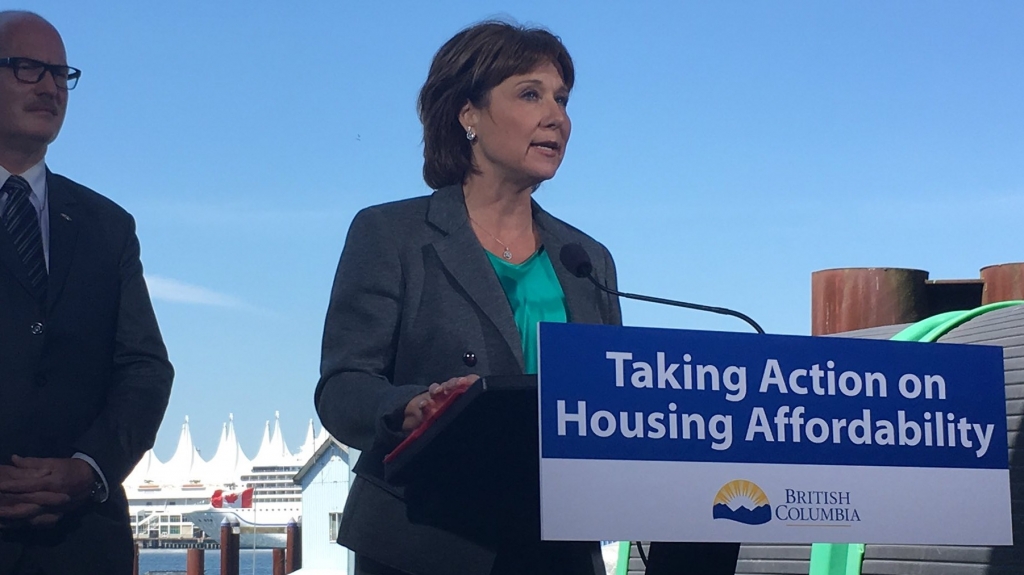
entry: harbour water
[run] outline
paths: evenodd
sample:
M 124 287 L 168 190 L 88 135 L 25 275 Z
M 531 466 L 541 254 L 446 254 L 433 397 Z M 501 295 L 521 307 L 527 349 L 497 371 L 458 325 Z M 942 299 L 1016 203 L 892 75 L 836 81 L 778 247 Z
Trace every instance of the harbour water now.
M 139 553 L 139 575 L 145 575 L 149 573 L 185 573 L 187 551 L 180 549 L 141 549 Z M 268 549 L 247 550 L 241 549 L 239 559 L 240 575 L 272 575 L 272 551 Z M 220 575 L 220 550 L 215 549 L 205 551 L 205 575 Z

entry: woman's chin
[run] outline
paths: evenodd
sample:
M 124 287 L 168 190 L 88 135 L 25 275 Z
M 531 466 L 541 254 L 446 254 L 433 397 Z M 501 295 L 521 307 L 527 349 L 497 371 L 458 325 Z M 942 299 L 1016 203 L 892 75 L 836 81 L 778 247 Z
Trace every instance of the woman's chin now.
M 541 169 L 535 170 L 529 173 L 527 178 L 533 187 L 537 187 L 542 183 L 555 177 L 557 170 L 557 166 L 553 168 Z

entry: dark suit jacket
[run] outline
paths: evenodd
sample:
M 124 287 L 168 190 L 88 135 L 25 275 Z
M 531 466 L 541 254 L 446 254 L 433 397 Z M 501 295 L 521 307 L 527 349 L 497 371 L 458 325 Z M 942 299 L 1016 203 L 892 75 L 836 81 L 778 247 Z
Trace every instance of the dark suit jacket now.
M 132 550 L 126 498 L 120 485 L 147 449 L 152 446 L 168 400 L 173 376 L 144 281 L 134 221 L 128 213 L 106 198 L 62 176 L 47 173 L 50 234 L 48 296 L 44 305 L 31 297 L 24 267 L 8 235 L 0 230 L 0 462 L 9 464 L 11 455 L 67 458 L 79 451 L 93 458 L 105 475 L 111 491 L 104 504 L 90 503 L 66 516 L 51 530 L 0 530 L 0 575 L 6 573 L 15 562 L 37 565 L 45 573 L 125 573 L 131 564 Z
M 451 534 L 425 526 L 408 523 L 401 489 L 384 481 L 382 458 L 404 438 L 400 430 L 405 405 L 432 383 L 463 375 L 520 374 L 524 368 L 520 338 L 507 298 L 484 251 L 469 224 L 461 186 L 451 186 L 427 196 L 368 208 L 358 213 L 351 224 L 336 275 L 326 320 L 320 378 L 314 400 L 324 426 L 340 441 L 362 450 L 340 529 L 339 543 L 380 562 L 413 574 L 489 574 L 495 553 Z M 587 280 L 574 277 L 559 264 L 558 255 L 563 244 L 580 242 L 593 259 L 596 277 L 614 288 L 617 280 L 609 251 L 584 233 L 555 218 L 534 204 L 534 220 L 544 247 L 548 252 L 566 297 L 570 322 L 620 324 L 621 315 L 617 299 L 602 293 Z M 463 361 L 466 352 L 474 352 L 478 362 L 471 368 Z

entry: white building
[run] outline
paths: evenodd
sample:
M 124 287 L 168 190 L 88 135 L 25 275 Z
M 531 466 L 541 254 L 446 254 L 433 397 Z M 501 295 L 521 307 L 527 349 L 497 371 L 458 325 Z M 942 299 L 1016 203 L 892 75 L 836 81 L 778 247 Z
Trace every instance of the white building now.
M 171 540 L 199 540 L 203 534 L 183 515 L 193 512 L 210 509 L 210 498 L 215 490 L 238 491 L 251 485 L 256 488 L 254 499 L 260 506 L 297 519 L 302 514 L 298 488 L 290 481 L 291 477 L 328 436 L 323 430 L 318 438 L 314 434 L 311 420 L 305 441 L 296 454 L 290 452 L 281 433 L 279 415 L 275 413 L 273 434 L 267 421 L 263 442 L 257 455 L 251 461 L 242 450 L 235 433 L 232 415 L 223 426 L 217 451 L 209 461 L 203 459 L 194 446 L 187 417 L 182 425 L 176 450 L 167 462 L 161 462 L 152 451 L 148 451 L 122 484 L 126 492 L 135 538 L 144 543 L 162 543 Z M 278 470 L 288 474 L 280 483 L 268 472 Z
M 354 466 L 354 452 L 331 437 L 321 445 L 294 477 L 294 483 L 301 485 L 303 514 L 302 521 L 302 568 L 298 573 L 336 574 L 343 575 L 351 572 L 353 561 L 351 552 L 336 543 L 338 528 L 347 498 L 351 478 L 350 463 Z

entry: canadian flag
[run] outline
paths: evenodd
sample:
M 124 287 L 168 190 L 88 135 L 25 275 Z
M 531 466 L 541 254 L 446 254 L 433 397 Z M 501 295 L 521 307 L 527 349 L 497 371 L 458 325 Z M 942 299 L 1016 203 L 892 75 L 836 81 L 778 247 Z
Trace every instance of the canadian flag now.
M 214 508 L 249 508 L 253 507 L 252 500 L 254 488 L 248 488 L 239 493 L 231 492 L 226 493 L 222 490 L 216 490 L 211 497 L 211 503 Z

